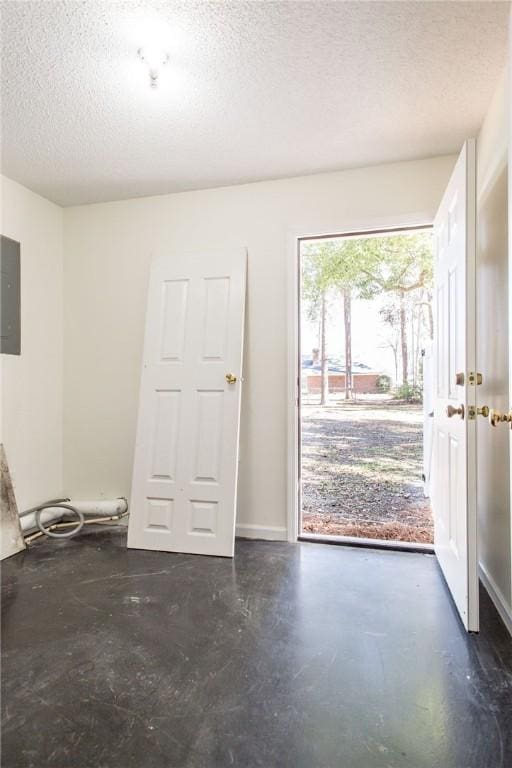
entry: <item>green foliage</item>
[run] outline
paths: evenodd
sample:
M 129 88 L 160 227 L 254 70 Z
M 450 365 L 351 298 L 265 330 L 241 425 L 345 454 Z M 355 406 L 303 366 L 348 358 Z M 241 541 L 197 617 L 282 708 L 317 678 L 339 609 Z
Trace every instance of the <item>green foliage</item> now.
M 302 298 L 306 305 L 308 314 L 310 320 L 316 320 L 319 316 L 321 303 L 323 298 L 327 298 L 332 286 L 330 271 L 329 255 L 320 248 L 312 248 L 307 246 L 307 251 L 302 263 L 302 288 L 301 292 Z
M 404 400 L 411 403 L 421 403 L 423 399 L 423 395 L 421 386 L 408 384 L 403 384 L 394 390 L 394 398 L 398 400 Z
M 409 233 L 312 241 L 302 247 L 302 295 L 310 320 L 317 320 L 320 316 L 322 308 L 327 309 L 335 296 L 343 299 L 346 316 L 350 317 L 350 299 L 355 298 L 370 300 L 383 293 L 388 299 L 387 305 L 381 310 L 382 320 L 392 338 L 389 345 L 393 351 L 398 372 L 398 354 L 402 359 L 402 378 L 407 382 L 408 372 L 412 371 L 413 382 L 416 377 L 418 344 L 414 345 L 414 338 L 419 339 L 425 327 L 432 336 L 432 321 L 429 306 L 433 281 L 431 232 L 415 232 Z M 345 356 L 350 366 L 350 323 L 345 322 L 345 333 L 349 328 L 345 341 Z M 410 331 L 410 322 L 417 327 L 417 331 Z M 407 393 L 407 398 L 417 396 L 413 393 Z M 409 353 L 409 337 L 413 354 Z
M 382 374 L 377 378 L 376 383 L 377 390 L 381 393 L 388 393 L 391 388 L 391 377 L 385 374 Z
M 431 233 L 417 233 L 368 238 L 361 242 L 364 255 L 361 265 L 362 274 L 360 294 L 362 298 L 371 298 L 381 292 L 400 294 L 407 293 L 417 289 L 431 288 L 433 279 L 433 271 L 431 241 Z
M 370 299 L 382 292 L 399 294 L 421 288 L 431 288 L 433 276 L 432 271 L 431 238 L 430 233 L 415 233 L 374 237 L 337 239 L 309 243 L 303 247 L 303 296 L 310 301 L 317 301 L 322 292 L 332 289 L 343 291 L 347 286 L 360 298 Z

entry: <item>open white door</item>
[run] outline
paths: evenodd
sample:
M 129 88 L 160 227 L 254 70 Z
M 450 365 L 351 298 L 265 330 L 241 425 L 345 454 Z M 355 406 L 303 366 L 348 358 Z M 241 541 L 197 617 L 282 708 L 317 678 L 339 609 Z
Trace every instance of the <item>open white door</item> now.
M 432 478 L 432 501 L 435 531 L 434 535 L 436 555 L 463 623 L 468 631 L 479 631 L 476 495 L 475 316 L 476 312 L 475 295 L 476 182 L 475 161 L 475 140 L 469 140 L 465 144 L 457 162 L 436 217 L 434 226 L 435 265 L 434 412 L 434 430 Z
M 233 251 L 162 257 L 155 261 L 151 269 L 132 489 L 127 547 L 224 556 L 234 556 L 234 544 L 246 273 L 246 251 L 240 249 Z
M 433 390 L 433 357 L 431 344 L 427 345 L 422 354 L 423 366 L 423 468 L 424 494 L 427 498 L 431 496 L 430 489 L 433 447 L 433 417 L 434 413 Z

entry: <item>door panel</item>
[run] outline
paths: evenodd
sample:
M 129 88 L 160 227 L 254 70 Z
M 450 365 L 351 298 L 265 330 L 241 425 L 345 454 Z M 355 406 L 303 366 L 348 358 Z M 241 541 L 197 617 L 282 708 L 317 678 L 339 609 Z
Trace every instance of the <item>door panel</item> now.
M 196 437 L 194 451 L 194 470 L 193 474 L 195 482 L 218 484 L 219 480 L 220 462 L 222 442 L 223 397 L 224 391 L 198 391 L 197 396 L 196 416 L 197 422 L 195 431 Z
M 161 351 L 160 360 L 170 362 L 182 362 L 185 333 L 185 327 L 188 292 L 188 280 L 169 280 L 162 283 L 162 298 L 161 315 L 159 322 L 161 329 Z
M 203 329 L 202 356 L 204 361 L 213 360 L 222 361 L 225 356 L 225 346 L 227 339 L 229 312 L 229 297 L 230 279 L 225 278 L 211 278 L 204 281 L 205 292 Z
M 476 435 L 475 386 L 469 380 L 469 373 L 475 369 L 475 143 L 472 139 L 466 143 L 458 159 L 435 220 L 435 326 L 434 361 L 436 386 L 434 402 L 434 452 L 432 472 L 432 500 L 435 530 L 435 548 L 438 560 L 464 625 L 469 630 L 478 631 L 478 581 L 476 543 Z
M 150 480 L 156 479 L 174 481 L 176 477 L 176 468 L 178 441 L 178 424 L 180 401 L 180 392 L 169 390 L 158 390 L 154 393 L 156 398 L 155 415 L 155 422 L 152 429 L 153 437 L 152 463 L 149 475 Z
M 229 556 L 233 556 L 234 540 L 246 271 L 246 251 L 163 258 L 155 262 L 151 270 L 132 490 L 128 543 L 129 547 Z M 225 377 L 231 373 L 237 378 L 230 383 Z

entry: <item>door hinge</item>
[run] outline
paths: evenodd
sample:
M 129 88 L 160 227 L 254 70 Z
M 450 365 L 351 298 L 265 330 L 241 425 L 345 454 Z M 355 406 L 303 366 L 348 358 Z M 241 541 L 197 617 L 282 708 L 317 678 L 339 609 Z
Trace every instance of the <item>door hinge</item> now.
M 481 373 L 475 372 L 470 371 L 468 374 L 468 383 L 471 385 L 481 385 L 483 382 L 483 377 Z

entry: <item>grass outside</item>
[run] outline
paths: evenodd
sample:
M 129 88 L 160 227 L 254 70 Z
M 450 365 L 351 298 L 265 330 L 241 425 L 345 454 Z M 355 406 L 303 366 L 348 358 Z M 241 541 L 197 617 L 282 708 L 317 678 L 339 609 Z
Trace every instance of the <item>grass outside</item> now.
M 433 542 L 433 525 L 429 501 L 423 494 L 423 416 L 421 406 L 376 398 L 353 402 L 332 395 L 328 405 L 322 407 L 318 403 L 318 396 L 306 396 L 302 403 L 302 528 L 304 532 L 425 543 Z

